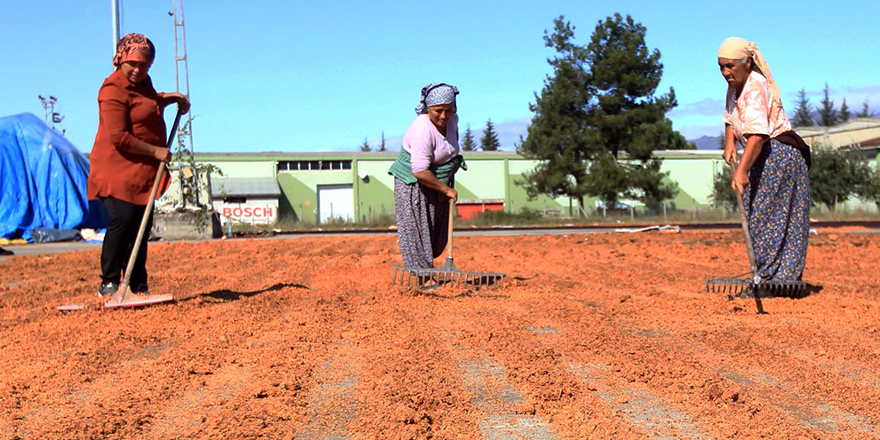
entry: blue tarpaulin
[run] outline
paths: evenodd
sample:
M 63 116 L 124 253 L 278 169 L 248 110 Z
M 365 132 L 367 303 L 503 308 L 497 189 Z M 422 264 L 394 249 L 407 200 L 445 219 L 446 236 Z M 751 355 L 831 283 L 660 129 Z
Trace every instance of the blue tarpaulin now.
M 100 201 L 88 202 L 87 197 L 87 183 L 89 171 L 89 161 L 80 151 L 59 133 L 53 130 L 37 117 L 27 113 L 0 118 L 0 238 L 23 238 L 32 242 L 31 230 L 39 227 L 52 229 L 99 228 L 106 227 L 106 212 Z

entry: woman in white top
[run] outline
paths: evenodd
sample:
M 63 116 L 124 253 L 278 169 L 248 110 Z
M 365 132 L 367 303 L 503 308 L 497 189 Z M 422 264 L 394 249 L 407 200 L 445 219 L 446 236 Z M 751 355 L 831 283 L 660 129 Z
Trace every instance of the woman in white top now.
M 417 115 L 404 136 L 400 153 L 388 173 L 394 176 L 395 207 L 399 244 L 405 267 L 414 268 L 434 268 L 433 259 L 441 255 L 446 246 L 450 199 L 457 200 L 457 193 L 454 187 L 454 175 L 459 168 L 466 169 L 463 159 L 459 154 L 458 133 L 458 117 L 456 113 L 456 96 L 459 92 L 456 87 L 443 83 L 432 83 L 422 88 L 420 101 L 415 110 Z
M 808 173 L 810 162 L 809 148 L 793 130 L 783 108 L 780 94 L 764 57 L 755 44 L 740 38 L 728 38 L 718 51 L 718 64 L 728 86 L 724 116 L 726 143 L 723 158 L 731 165 L 737 156 L 736 142 L 745 147 L 734 174 L 730 186 L 742 195 L 755 255 L 758 274 L 766 280 L 800 280 L 805 266 L 809 228 L 810 191 Z

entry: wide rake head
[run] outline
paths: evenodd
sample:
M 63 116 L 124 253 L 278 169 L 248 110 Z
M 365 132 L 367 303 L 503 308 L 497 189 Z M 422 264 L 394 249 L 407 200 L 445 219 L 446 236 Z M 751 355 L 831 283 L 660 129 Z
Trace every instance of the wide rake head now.
M 722 293 L 742 298 L 748 298 L 757 296 L 765 298 L 776 297 L 784 297 L 795 298 L 802 297 L 807 291 L 807 284 L 802 281 L 780 281 L 776 280 L 755 282 L 753 279 L 743 278 L 716 278 L 706 280 L 707 292 L 714 293 Z
M 400 266 L 393 266 L 393 283 L 405 287 L 424 287 L 428 282 L 437 287 L 459 287 L 468 285 L 479 290 L 484 288 L 496 290 L 503 290 L 503 281 L 506 274 L 500 273 L 478 272 L 468 272 L 457 269 L 451 261 L 447 260 L 446 264 L 438 268 L 425 269 L 421 268 L 412 268 Z

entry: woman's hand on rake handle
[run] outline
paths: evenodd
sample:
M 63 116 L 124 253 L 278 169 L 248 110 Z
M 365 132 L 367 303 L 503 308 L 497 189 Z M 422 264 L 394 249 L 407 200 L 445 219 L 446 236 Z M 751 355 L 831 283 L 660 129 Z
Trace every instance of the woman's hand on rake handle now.
M 734 171 L 731 184 L 732 189 L 740 195 L 742 195 L 749 184 L 749 179 L 748 175 L 741 167 L 737 167 Z
M 457 192 L 454 188 L 450 187 L 448 187 L 448 189 L 445 194 L 446 196 L 454 201 L 458 201 L 458 196 Z

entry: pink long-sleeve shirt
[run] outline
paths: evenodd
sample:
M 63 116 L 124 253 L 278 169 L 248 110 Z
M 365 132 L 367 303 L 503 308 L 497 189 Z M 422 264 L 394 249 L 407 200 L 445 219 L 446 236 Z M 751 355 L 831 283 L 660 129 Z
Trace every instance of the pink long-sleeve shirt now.
M 453 114 L 446 126 L 446 134 L 441 134 L 430 120 L 427 114 L 421 114 L 413 121 L 403 137 L 402 146 L 411 156 L 411 168 L 413 173 L 425 171 L 433 164 L 444 164 L 459 154 L 458 129 L 458 116 Z

